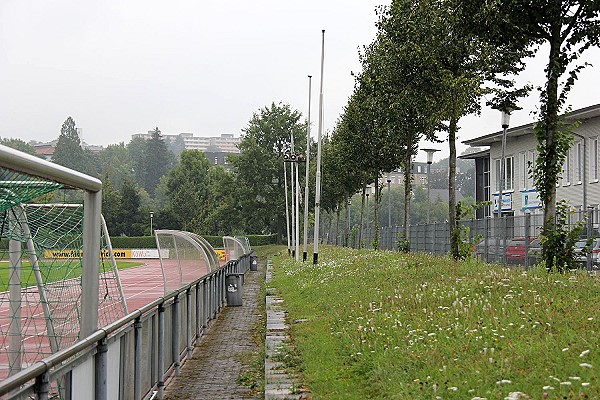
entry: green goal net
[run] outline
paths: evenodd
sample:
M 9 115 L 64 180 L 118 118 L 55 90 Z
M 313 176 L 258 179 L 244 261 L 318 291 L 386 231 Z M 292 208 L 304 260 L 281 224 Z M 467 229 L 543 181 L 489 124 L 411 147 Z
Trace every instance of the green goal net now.
M 127 310 L 111 250 L 107 229 L 102 219 L 100 238 L 101 242 L 99 285 L 99 294 L 82 293 L 83 221 L 84 217 L 83 190 L 67 186 L 50 180 L 0 167 L 0 290 L 0 380 L 59 350 L 68 347 L 80 338 L 83 296 L 98 296 L 98 326 L 103 326 L 126 315 Z

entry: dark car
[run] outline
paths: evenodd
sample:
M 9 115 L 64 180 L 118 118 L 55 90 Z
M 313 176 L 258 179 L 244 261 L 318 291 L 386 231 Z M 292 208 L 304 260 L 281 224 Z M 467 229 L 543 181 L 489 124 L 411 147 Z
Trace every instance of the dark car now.
M 525 264 L 525 257 L 528 252 L 527 245 L 527 239 L 524 237 L 514 237 L 507 245 L 506 257 L 507 263 L 518 264 Z M 536 239 L 530 236 L 529 240 L 529 244 Z
M 584 253 L 584 248 L 586 247 L 587 241 L 586 239 L 581 239 L 575 243 L 574 251 L 577 255 L 577 262 L 585 268 L 587 264 L 587 254 Z M 600 265 L 600 237 L 595 239 L 594 238 L 590 247 L 592 258 L 592 267 L 597 269 Z

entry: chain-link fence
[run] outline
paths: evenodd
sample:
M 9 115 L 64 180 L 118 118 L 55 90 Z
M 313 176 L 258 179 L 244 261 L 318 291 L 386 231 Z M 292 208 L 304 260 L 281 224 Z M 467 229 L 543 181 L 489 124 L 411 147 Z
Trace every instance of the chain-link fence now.
M 470 243 L 473 256 L 485 261 L 528 266 L 533 265 L 539 261 L 541 250 L 539 238 L 543 222 L 543 213 L 528 214 L 516 216 L 505 215 L 482 219 L 470 219 L 458 221 L 461 231 L 462 241 Z M 574 251 L 579 252 L 578 260 L 582 266 L 590 268 L 600 268 L 600 235 L 599 230 L 600 210 L 593 210 L 586 213 L 579 210 L 568 215 L 567 224 L 572 228 L 579 222 L 585 225 Z M 450 226 L 448 222 L 435 222 L 428 224 L 417 224 L 409 226 L 408 238 L 411 252 L 426 252 L 439 255 L 447 255 L 450 251 Z M 362 231 L 357 226 L 325 237 L 328 243 L 357 248 L 373 248 L 375 244 L 375 229 L 365 227 Z M 380 228 L 376 246 L 383 250 L 399 250 L 404 233 L 404 226 L 388 226 Z M 583 252 L 587 239 L 598 238 L 593 240 L 589 253 Z

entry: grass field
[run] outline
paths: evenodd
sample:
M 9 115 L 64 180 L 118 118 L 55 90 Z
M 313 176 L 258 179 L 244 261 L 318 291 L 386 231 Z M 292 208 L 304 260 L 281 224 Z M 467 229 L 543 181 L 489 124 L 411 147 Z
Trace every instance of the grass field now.
M 63 259 L 59 260 L 40 260 L 40 270 L 43 278 L 46 283 L 53 282 L 64 279 L 71 279 L 81 275 L 81 266 L 78 260 L 70 260 Z M 35 278 L 31 266 L 31 262 L 22 262 L 22 287 L 36 285 Z M 0 261 L 0 292 L 8 290 L 9 277 L 10 271 L 8 261 Z M 117 268 L 120 270 L 134 267 L 144 264 L 140 262 L 124 261 L 117 260 Z
M 293 340 L 301 357 L 306 383 L 317 399 L 600 399 L 600 278 L 583 273 L 549 274 L 541 269 L 528 272 L 473 262 L 456 263 L 450 260 L 433 256 L 335 248 L 321 249 L 319 265 L 296 263 L 285 255 L 273 258 L 276 269 L 273 284 L 284 298 L 292 328 Z

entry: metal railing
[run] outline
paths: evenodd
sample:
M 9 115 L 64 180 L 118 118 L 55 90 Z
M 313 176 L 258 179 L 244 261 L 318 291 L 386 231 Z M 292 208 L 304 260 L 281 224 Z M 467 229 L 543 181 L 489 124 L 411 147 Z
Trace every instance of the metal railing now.
M 250 267 L 250 254 L 245 254 L 201 278 L 174 291 L 131 313 L 119 320 L 102 328 L 70 347 L 60 351 L 38 362 L 0 382 L 0 397 L 8 399 L 34 398 L 43 400 L 58 395 L 64 399 L 127 399 L 162 398 L 165 384 L 171 377 L 179 374 L 181 362 L 191 356 L 194 343 L 204 335 L 224 305 L 226 300 L 225 279 L 228 273 L 246 273 Z

